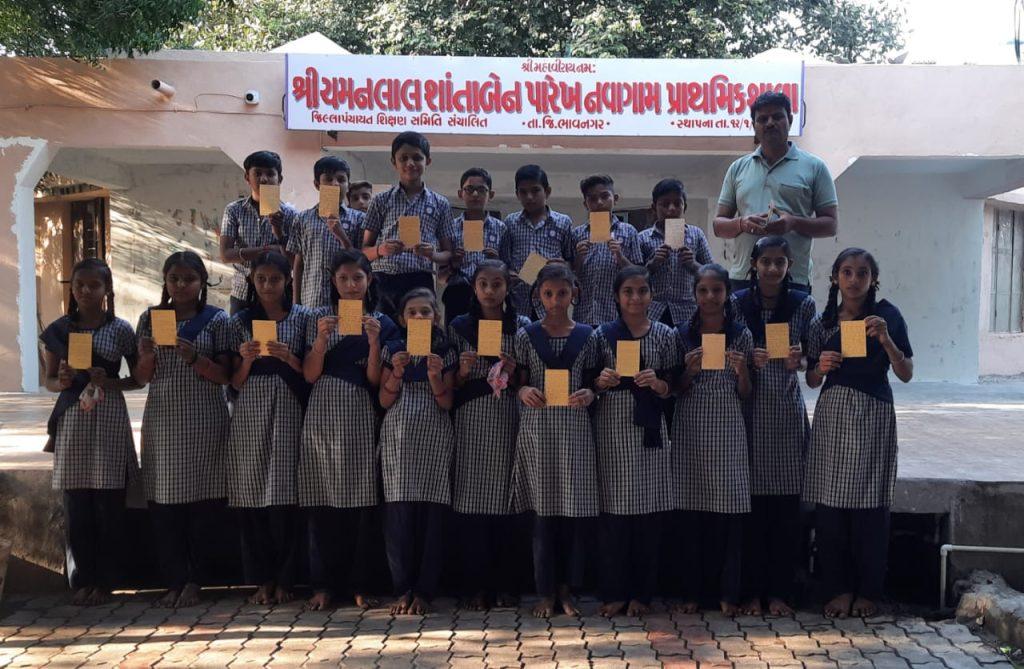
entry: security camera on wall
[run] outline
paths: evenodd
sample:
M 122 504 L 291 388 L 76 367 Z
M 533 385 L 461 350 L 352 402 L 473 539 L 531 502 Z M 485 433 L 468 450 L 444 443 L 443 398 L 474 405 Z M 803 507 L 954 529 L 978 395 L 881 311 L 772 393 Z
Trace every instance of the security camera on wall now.
M 251 89 L 245 92 L 244 98 L 246 105 L 255 105 L 259 104 L 260 100 L 260 95 L 259 90 Z

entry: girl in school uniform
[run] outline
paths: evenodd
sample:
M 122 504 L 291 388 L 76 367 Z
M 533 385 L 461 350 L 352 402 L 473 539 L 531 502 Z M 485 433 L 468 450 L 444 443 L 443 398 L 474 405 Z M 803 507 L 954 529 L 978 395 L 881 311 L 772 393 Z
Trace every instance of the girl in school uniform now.
M 684 364 L 678 387 L 681 396 L 676 406 L 672 429 L 673 477 L 678 490 L 679 534 L 687 538 L 682 553 L 683 583 L 683 603 L 677 608 L 688 613 L 696 612 L 702 598 L 716 596 L 725 615 L 735 615 L 739 609 L 743 515 L 750 512 L 750 481 L 747 438 L 742 402 L 752 394 L 747 358 L 753 347 L 750 331 L 735 320 L 733 304 L 729 298 L 731 288 L 727 270 L 717 264 L 707 264 L 698 269 L 694 289 L 698 309 L 689 323 L 679 330 L 678 337 Z M 726 345 L 725 369 L 704 369 L 703 337 L 707 334 L 724 334 Z
M 642 615 L 650 611 L 650 601 L 657 581 L 657 561 L 663 514 L 673 508 L 670 443 L 664 408 L 672 390 L 671 381 L 678 367 L 676 333 L 670 326 L 650 320 L 647 315 L 652 296 L 649 271 L 641 266 L 631 266 L 620 271 L 612 284 L 620 317 L 599 327 L 595 334 L 601 370 L 595 384 L 599 394 L 594 423 L 601 514 L 599 524 L 602 615 L 613 616 L 625 611 L 631 616 Z M 617 344 L 626 341 L 640 341 L 640 372 L 632 377 L 621 376 L 617 370 Z
M 460 534 L 464 539 L 461 549 L 463 580 L 471 594 L 465 606 L 473 610 L 485 609 L 493 595 L 497 606 L 515 605 L 510 590 L 509 575 L 514 572 L 514 547 L 510 542 L 515 533 L 509 508 L 509 486 L 518 420 L 514 387 L 516 364 L 512 356 L 516 331 L 529 324 L 529 319 L 517 315 L 509 290 L 511 279 L 507 266 L 499 260 L 482 260 L 477 265 L 471 279 L 473 293 L 467 314 L 454 318 L 449 327 L 449 339 L 458 355 L 459 365 L 456 372 L 453 419 L 455 434 L 452 501 Z M 501 357 L 483 356 L 478 353 L 479 322 L 485 319 L 501 322 Z
M 200 584 L 206 576 L 207 547 L 212 540 L 212 523 L 218 516 L 226 494 L 224 447 L 228 437 L 229 415 L 223 389 L 230 382 L 231 370 L 230 336 L 226 312 L 207 304 L 208 272 L 201 258 L 192 251 L 171 254 L 163 265 L 164 284 L 159 309 L 174 309 L 178 339 L 175 347 L 155 346 L 149 309 L 140 316 L 137 332 L 139 337 L 139 360 L 134 377 L 141 385 L 150 384 L 143 417 L 141 435 L 143 480 L 157 541 L 161 569 L 168 591 L 157 604 L 172 607 L 193 606 L 199 602 Z
M 50 440 L 46 448 L 54 453 L 52 488 L 62 491 L 66 526 L 67 568 L 75 605 L 105 604 L 117 579 L 123 528 L 126 488 L 130 479 L 136 478 L 138 468 L 127 408 L 122 391 L 139 388 L 131 377 L 118 378 L 123 358 L 131 371 L 138 363 L 134 332 L 128 322 L 115 317 L 112 273 L 101 259 L 85 259 L 72 268 L 68 313 L 50 324 L 42 334 L 47 389 L 60 394 L 47 425 Z M 71 333 L 92 334 L 92 365 L 87 369 L 73 369 L 69 364 L 69 342 Z
M 342 250 L 335 255 L 330 268 L 331 287 L 330 304 L 311 311 L 306 329 L 306 354 L 302 364 L 306 381 L 313 385 L 299 449 L 298 476 L 298 498 L 307 515 L 311 586 L 315 592 L 306 607 L 311 610 L 329 609 L 336 593 L 352 592 L 357 606 L 367 608 L 371 603 L 365 596 L 365 549 L 367 522 L 379 500 L 378 486 L 376 398 L 381 380 L 382 342 L 394 339 L 398 331 L 392 320 L 373 308 L 376 303 L 369 260 L 358 250 Z M 339 335 L 338 300 L 358 300 L 363 303 L 362 335 Z
M 748 615 L 761 615 L 764 600 L 771 615 L 790 615 L 795 564 L 800 543 L 800 494 L 802 487 L 804 461 L 809 433 L 809 423 L 797 375 L 802 355 L 801 343 L 806 341 L 809 324 L 816 312 L 813 298 L 807 293 L 791 289 L 789 270 L 792 261 L 788 242 L 782 236 L 768 236 L 758 239 L 751 253 L 750 287 L 736 292 L 734 296 L 738 316 L 751 332 L 753 339 L 752 397 L 749 406 L 750 425 L 749 438 L 751 489 L 751 513 L 746 518 L 743 561 L 744 599 L 743 612 Z M 788 323 L 789 347 L 788 357 L 771 359 L 767 350 L 766 324 Z
M 581 579 L 584 555 L 584 541 L 590 527 L 586 520 L 598 517 L 599 505 L 594 438 L 588 408 L 595 398 L 592 386 L 598 361 L 597 346 L 590 327 L 573 321 L 569 316 L 569 308 L 578 298 L 579 292 L 572 270 L 564 263 L 550 263 L 541 270 L 535 283 L 537 295 L 545 312 L 544 318 L 522 329 L 516 334 L 515 357 L 520 373 L 521 420 L 512 472 L 512 503 L 514 512 L 533 512 L 533 558 L 535 583 L 540 600 L 533 610 L 535 617 L 551 617 L 557 604 L 566 615 L 579 614 L 572 589 Z M 568 406 L 549 406 L 546 370 L 569 370 Z
M 889 515 L 894 493 L 897 464 L 897 434 L 892 392 L 888 379 L 890 365 L 900 381 L 909 382 L 914 372 L 907 326 L 899 310 L 887 300 L 876 301 L 880 268 L 872 255 L 863 249 L 849 248 L 840 253 L 832 266 L 829 296 L 825 311 L 811 322 L 808 337 L 807 385 L 814 388 L 825 383 L 814 410 L 803 499 L 816 505 L 815 518 L 817 544 L 827 602 L 823 610 L 828 617 L 873 616 L 883 592 L 888 547 Z M 844 358 L 841 352 L 841 322 L 863 320 L 867 338 L 867 357 Z
M 452 393 L 457 357 L 440 328 L 440 315 L 434 293 L 424 287 L 407 292 L 398 305 L 399 325 L 405 330 L 412 319 L 428 319 L 432 324 L 431 354 L 412 357 L 408 352 L 406 332 L 400 332 L 398 338 L 386 342 L 379 401 L 386 412 L 381 428 L 380 444 L 385 505 L 385 546 L 393 582 L 398 598 L 391 608 L 391 613 L 420 615 L 429 611 L 431 598 L 435 595 L 443 560 L 444 522 L 451 500 L 449 479 L 454 437 L 449 412 L 452 407 Z
M 249 602 L 256 604 L 286 603 L 292 600 L 299 529 L 296 471 L 305 405 L 309 389 L 302 372 L 302 358 L 305 347 L 309 309 L 293 303 L 289 262 L 282 253 L 268 252 L 260 255 L 249 266 L 246 307 L 231 318 L 232 350 L 237 351 L 231 385 L 240 393 L 234 405 L 227 448 L 228 505 L 240 510 L 243 565 L 248 583 L 258 585 Z M 276 341 L 262 342 L 256 339 L 253 322 L 258 320 L 275 321 Z

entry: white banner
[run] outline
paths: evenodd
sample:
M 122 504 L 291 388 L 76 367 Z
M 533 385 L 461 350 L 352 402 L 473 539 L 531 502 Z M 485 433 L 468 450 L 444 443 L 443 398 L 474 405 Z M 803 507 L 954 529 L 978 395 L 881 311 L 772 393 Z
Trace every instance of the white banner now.
M 793 103 L 793 134 L 798 135 L 802 124 L 803 62 L 768 63 L 745 60 L 475 58 L 461 57 L 287 54 L 286 60 L 286 125 L 287 129 L 383 132 L 414 130 L 430 133 L 517 135 L 751 136 L 749 106 L 761 92 L 772 90 L 785 93 Z

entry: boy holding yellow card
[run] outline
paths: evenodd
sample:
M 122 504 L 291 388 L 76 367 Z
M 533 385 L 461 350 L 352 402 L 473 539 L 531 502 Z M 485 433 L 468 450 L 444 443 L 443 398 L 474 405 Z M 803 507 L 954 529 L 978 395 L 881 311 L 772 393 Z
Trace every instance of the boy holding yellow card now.
M 802 342 L 806 341 L 810 324 L 816 313 L 814 299 L 805 292 L 792 288 L 790 280 L 791 252 L 787 240 L 781 236 L 764 236 L 755 243 L 750 260 L 750 287 L 737 291 L 734 298 L 740 316 L 753 336 L 753 395 L 750 404 L 750 431 L 751 513 L 746 517 L 744 525 L 745 544 L 744 571 L 746 586 L 742 601 L 743 613 L 750 615 L 791 615 L 796 558 L 793 548 L 800 543 L 800 493 L 802 489 L 804 460 L 809 432 L 808 418 L 797 375 L 802 361 Z
M 424 174 L 431 161 L 429 140 L 418 132 L 407 131 L 395 136 L 391 146 L 391 162 L 400 183 L 374 196 L 367 211 L 362 243 L 364 254 L 371 260 L 383 312 L 393 318 L 397 316 L 397 303 L 409 291 L 418 287 L 434 290 L 434 264 L 443 265 L 448 264 L 456 240 L 450 234 L 452 215 L 450 204 L 446 198 L 424 185 Z M 403 241 L 403 229 L 408 234 L 410 223 L 414 217 L 419 219 L 419 242 L 411 246 Z
M 601 394 L 594 415 L 594 428 L 601 516 L 599 525 L 601 614 L 640 616 L 648 612 L 656 587 L 662 530 L 661 513 L 674 508 L 671 452 L 665 412 L 672 389 L 669 381 L 678 365 L 676 333 L 670 326 L 648 319 L 651 296 L 649 271 L 635 264 L 620 271 L 612 285 L 621 317 L 602 325 L 596 332 L 601 370 L 594 387 Z M 622 546 L 635 546 L 635 551 L 619 550 Z
M 570 217 L 551 209 L 547 203 L 551 190 L 546 172 L 539 165 L 524 165 L 518 169 L 515 175 L 516 194 L 522 206 L 522 210 L 508 215 L 504 220 L 508 233 L 508 240 L 499 251 L 502 259 L 514 273 L 512 293 L 517 312 L 528 317 L 543 318 L 543 307 L 537 295 L 530 296 L 534 285 L 523 280 L 518 274 L 531 254 L 536 254 L 550 260 L 559 259 L 571 263 L 573 259 L 575 246 L 572 234 L 573 223 Z
M 313 165 L 314 187 L 321 193 L 320 202 L 297 214 L 295 227 L 290 237 L 287 250 L 293 254 L 293 301 L 310 309 L 330 305 L 331 285 L 330 269 L 335 255 L 343 249 L 361 248 L 365 217 L 363 213 L 341 205 L 345 199 L 352 172 L 347 162 L 337 156 L 329 155 L 321 158 Z
M 573 239 L 575 250 L 573 265 L 580 282 L 580 300 L 574 311 L 574 319 L 593 326 L 614 320 L 617 316 L 616 303 L 612 285 L 620 269 L 642 261 L 636 228 L 613 215 L 612 211 L 620 196 L 615 192 L 613 179 L 607 175 L 592 175 L 582 180 L 580 186 L 584 205 L 591 217 L 597 219 L 597 229 L 591 221 L 573 229 Z
M 696 309 L 693 287 L 697 269 L 702 265 L 713 262 L 711 251 L 703 231 L 699 227 L 687 224 L 683 218 L 686 208 L 686 195 L 682 182 L 676 179 L 664 179 L 656 184 L 652 191 L 651 213 L 655 221 L 653 225 L 639 233 L 638 240 L 642 259 L 652 275 L 653 298 L 650 318 L 678 327 L 687 324 Z M 682 226 L 683 245 L 674 246 L 670 242 L 677 241 L 669 238 L 675 236 L 669 228 L 675 226 Z
M 680 546 L 683 597 L 682 612 L 697 611 L 702 583 L 717 584 L 717 594 L 723 614 L 731 616 L 738 612 L 742 594 L 739 567 L 742 554 L 742 518 L 750 509 L 750 481 L 747 432 L 743 404 L 750 396 L 752 387 L 747 358 L 753 348 L 751 332 L 736 320 L 730 294 L 730 282 L 727 270 L 718 264 L 708 264 L 698 270 L 694 289 L 698 310 L 691 322 L 682 326 L 678 333 L 684 368 L 672 428 L 673 485 L 680 492 L 677 509 L 688 512 L 682 515 L 676 533 L 680 536 L 690 536 L 699 532 L 708 539 L 700 542 L 689 541 Z M 718 355 L 718 365 L 710 364 L 714 353 Z
M 235 270 L 230 297 L 230 313 L 233 314 L 243 307 L 246 299 L 246 279 L 249 273 L 249 263 L 265 251 L 275 250 L 284 253 L 287 248 L 297 212 L 288 202 L 280 202 L 276 211 L 267 214 L 261 213 L 260 192 L 263 186 L 279 186 L 283 180 L 282 164 L 279 155 L 271 151 L 257 151 L 246 157 L 243 164 L 244 177 L 251 194 L 231 203 L 225 207 L 220 233 L 220 262 L 233 264 Z
M 471 279 L 479 262 L 488 258 L 497 259 L 506 237 L 506 227 L 503 221 L 492 216 L 487 212 L 487 207 L 494 195 L 491 175 L 483 168 L 475 167 L 467 170 L 461 176 L 458 195 L 465 208 L 465 213 L 452 221 L 448 236 L 456 240 L 455 247 L 450 263 L 445 269 L 446 285 L 442 298 L 446 322 L 450 324 L 454 318 L 468 311 L 472 295 Z

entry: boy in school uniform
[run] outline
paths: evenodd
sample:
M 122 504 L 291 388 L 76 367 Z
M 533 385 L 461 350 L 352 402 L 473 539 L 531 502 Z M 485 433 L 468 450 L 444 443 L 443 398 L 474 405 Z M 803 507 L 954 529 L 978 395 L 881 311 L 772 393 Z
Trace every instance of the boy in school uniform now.
M 594 326 L 618 319 L 615 294 L 612 287 L 616 276 L 622 268 L 642 262 L 637 231 L 633 226 L 620 220 L 611 213 L 619 198 L 615 192 L 613 179 L 608 175 L 592 175 L 582 180 L 580 184 L 584 205 L 588 212 L 607 212 L 610 218 L 610 238 L 607 242 L 591 241 L 592 229 L 589 221 L 572 229 L 572 234 L 575 245 L 575 256 L 573 267 L 581 286 L 579 302 L 574 311 L 574 320 Z
M 697 270 L 703 265 L 714 261 L 704 232 L 698 227 L 686 224 L 683 247 L 675 250 L 666 243 L 665 220 L 682 218 L 686 210 L 687 202 L 684 187 L 681 181 L 669 178 L 659 181 L 652 190 L 652 213 L 655 219 L 654 225 L 640 232 L 638 236 L 642 260 L 650 272 L 653 295 L 649 316 L 652 320 L 664 322 L 677 328 L 688 323 L 697 308 L 693 289 Z
M 363 252 L 371 262 L 381 301 L 381 311 L 392 317 L 396 316 L 396 306 L 401 298 L 412 289 L 422 287 L 434 291 L 434 263 L 441 265 L 449 263 L 453 243 L 447 236 L 453 216 L 449 202 L 445 197 L 427 188 L 423 180 L 424 172 L 431 162 L 429 140 L 420 133 L 408 131 L 395 136 L 391 149 L 391 161 L 399 178 L 398 184 L 373 197 L 368 210 L 363 235 Z M 399 219 L 405 216 L 418 216 L 420 221 L 420 243 L 409 249 L 399 238 Z
M 319 203 L 299 213 L 287 250 L 294 254 L 293 277 L 294 303 L 313 308 L 329 305 L 331 292 L 331 267 L 334 256 L 341 249 L 360 248 L 365 218 L 364 214 L 341 205 L 345 201 L 351 170 L 347 162 L 336 156 L 324 156 L 314 164 L 314 187 L 319 191 L 322 186 L 339 186 L 340 192 L 338 214 L 326 217 L 320 215 Z
M 367 181 L 359 181 L 350 183 L 347 198 L 349 208 L 355 210 L 366 213 L 369 207 L 369 204 L 373 194 L 372 189 L 372 184 Z
M 458 195 L 466 209 L 465 213 L 452 221 L 448 236 L 454 240 L 455 249 L 452 254 L 450 264 L 445 268 L 448 274 L 446 286 L 442 296 L 446 323 L 450 323 L 455 317 L 467 313 L 473 292 L 471 280 L 477 266 L 483 259 L 499 259 L 501 246 L 506 242 L 507 230 L 504 222 L 488 214 L 486 209 L 494 194 L 491 175 L 484 168 L 472 167 L 462 174 Z M 464 223 L 468 221 L 483 221 L 483 251 L 465 251 Z
M 515 184 L 516 194 L 522 206 L 522 210 L 508 215 L 504 220 L 508 233 L 508 241 L 501 250 L 501 258 L 513 272 L 519 272 L 532 251 L 552 260 L 562 260 L 571 263 L 574 257 L 573 224 L 570 217 L 551 209 L 547 204 L 551 191 L 547 175 L 540 166 L 531 164 L 520 167 L 515 174 Z M 513 279 L 512 296 L 518 313 L 542 319 L 544 310 L 538 298 L 531 299 L 532 286 L 514 275 Z
M 235 270 L 230 297 L 230 314 L 239 311 L 245 305 L 250 262 L 263 253 L 269 251 L 286 252 L 289 238 L 297 212 L 289 203 L 282 202 L 279 211 L 267 216 L 260 215 L 260 186 L 265 185 L 279 185 L 283 180 L 282 164 L 279 154 L 269 151 L 257 151 L 247 156 L 243 162 L 244 178 L 250 189 L 250 194 L 229 204 L 225 208 L 220 231 L 220 261 L 232 264 Z

